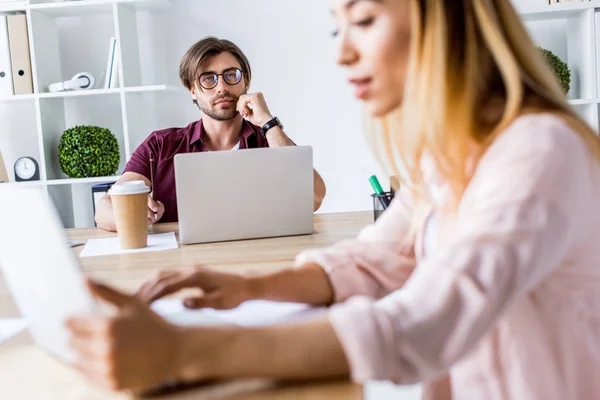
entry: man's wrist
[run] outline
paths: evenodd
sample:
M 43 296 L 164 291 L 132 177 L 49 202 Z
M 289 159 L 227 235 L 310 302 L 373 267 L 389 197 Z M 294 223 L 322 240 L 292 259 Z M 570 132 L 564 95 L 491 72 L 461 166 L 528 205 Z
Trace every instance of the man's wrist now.
M 268 114 L 258 120 L 258 126 L 261 128 L 268 122 L 272 120 L 274 118 L 272 115 Z

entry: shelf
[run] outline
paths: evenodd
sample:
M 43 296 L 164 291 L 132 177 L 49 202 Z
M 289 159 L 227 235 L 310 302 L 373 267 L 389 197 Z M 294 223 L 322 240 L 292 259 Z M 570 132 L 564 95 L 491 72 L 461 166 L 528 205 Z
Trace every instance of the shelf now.
M 171 0 L 118 0 L 114 2 L 117 4 L 123 4 L 137 11 L 145 11 L 158 10 L 163 9 L 171 5 Z
M 589 99 L 575 99 L 569 100 L 569 104 L 574 105 L 585 105 L 600 104 L 600 98 L 593 98 Z
M 63 179 L 47 180 L 47 186 L 69 185 L 76 184 L 87 184 L 102 183 L 106 183 L 119 180 L 120 176 L 114 176 L 110 177 L 103 177 L 83 178 Z
M 8 13 L 21 11 L 25 11 L 27 7 L 25 3 L 26 2 L 8 2 L 6 3 L 0 3 L 0 13 Z
M 111 89 L 102 89 L 84 90 L 70 91 L 51 93 L 43 93 L 37 94 L 38 98 L 42 99 L 47 98 L 64 98 L 73 97 L 96 96 L 111 95 L 118 94 L 121 90 L 118 88 L 113 88 Z
M 33 181 L 19 182 L 12 181 L 8 182 L 0 183 L 0 185 L 6 185 L 16 187 L 33 187 L 42 186 L 45 184 L 41 181 Z
M 171 4 L 171 0 L 82 0 L 80 1 L 70 1 L 46 3 L 32 4 L 28 7 L 32 11 L 39 12 L 52 17 L 63 17 L 78 16 L 90 14 L 95 15 L 112 13 L 113 8 L 113 4 L 123 4 L 138 11 L 145 11 L 165 8 Z
M 154 92 L 158 92 L 162 91 L 169 92 L 177 92 L 182 91 L 178 88 L 173 86 L 167 85 L 152 85 L 148 86 L 127 87 L 122 90 L 126 93 L 135 93 Z
M 20 101 L 31 100 L 35 99 L 36 94 L 28 94 L 26 95 L 15 95 L 6 97 L 2 97 L 0 98 L 0 102 L 15 102 Z
M 574 14 L 584 11 L 600 7 L 600 3 L 596 2 L 574 3 L 546 5 L 540 6 L 523 5 L 513 0 L 513 4 L 518 12 L 524 20 L 529 21 L 544 20 L 568 18 Z
M 30 98 L 34 98 L 36 96 L 41 99 L 52 98 L 66 98 L 73 97 L 96 96 L 101 96 L 118 94 L 122 91 L 126 93 L 164 92 L 177 92 L 181 90 L 177 87 L 166 85 L 152 85 L 150 86 L 145 86 L 121 88 L 102 89 L 84 90 L 69 91 L 52 93 L 42 93 L 35 95 L 26 95 L 29 96 L 35 96 Z
M 95 15 L 112 13 L 113 7 L 113 2 L 104 0 L 84 0 L 80 1 L 71 1 L 47 3 L 35 4 L 30 4 L 29 9 L 33 12 L 38 12 L 51 17 L 66 17 L 88 15 Z

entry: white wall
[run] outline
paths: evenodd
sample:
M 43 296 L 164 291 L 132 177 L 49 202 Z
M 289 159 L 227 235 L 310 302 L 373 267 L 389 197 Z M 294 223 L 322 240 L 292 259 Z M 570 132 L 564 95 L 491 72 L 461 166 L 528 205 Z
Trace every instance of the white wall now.
M 321 212 L 335 212 L 372 209 L 368 177 L 374 173 L 379 173 L 377 164 L 373 160 L 363 136 L 362 107 L 353 98 L 343 70 L 335 65 L 333 32 L 334 24 L 329 7 L 329 2 L 324 0 L 304 0 L 300 2 L 273 0 L 242 1 L 238 0 L 176 0 L 172 9 L 159 16 L 142 17 L 138 19 L 139 36 L 143 63 L 143 83 L 157 82 L 163 76 L 168 82 L 181 86 L 178 79 L 179 61 L 188 48 L 199 39 L 209 35 L 230 39 L 241 47 L 250 59 L 253 71 L 252 91 L 260 91 L 264 93 L 272 113 L 280 118 L 288 135 L 299 144 L 311 145 L 314 149 L 315 165 L 326 182 L 328 193 Z M 178 115 L 169 121 L 183 125 L 199 118 L 200 114 L 185 94 L 170 115 Z M 387 187 L 388 179 L 380 174 L 381 184 Z M 161 63 L 163 57 L 170 61 L 165 64 Z M 153 33 L 145 37 L 142 31 Z

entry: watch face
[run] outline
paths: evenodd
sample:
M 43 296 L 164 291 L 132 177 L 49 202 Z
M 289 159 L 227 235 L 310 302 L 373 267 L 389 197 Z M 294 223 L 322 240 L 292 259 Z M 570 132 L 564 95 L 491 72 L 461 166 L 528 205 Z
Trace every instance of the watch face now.
M 28 158 L 19 158 L 15 164 L 15 173 L 20 179 L 24 180 L 28 180 L 32 178 L 35 174 L 37 169 L 35 164 L 32 159 Z

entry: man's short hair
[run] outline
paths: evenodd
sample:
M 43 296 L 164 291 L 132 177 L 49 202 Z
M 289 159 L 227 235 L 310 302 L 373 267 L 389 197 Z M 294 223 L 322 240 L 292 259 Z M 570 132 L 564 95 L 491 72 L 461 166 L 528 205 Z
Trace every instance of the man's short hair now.
M 249 84 L 252 75 L 250 64 L 246 56 L 239 47 L 229 40 L 221 39 L 214 37 L 207 37 L 195 43 L 186 53 L 181 60 L 179 75 L 184 86 L 190 91 L 199 77 L 199 71 L 202 64 L 211 58 L 226 52 L 230 53 L 236 58 L 244 72 L 244 76 Z

